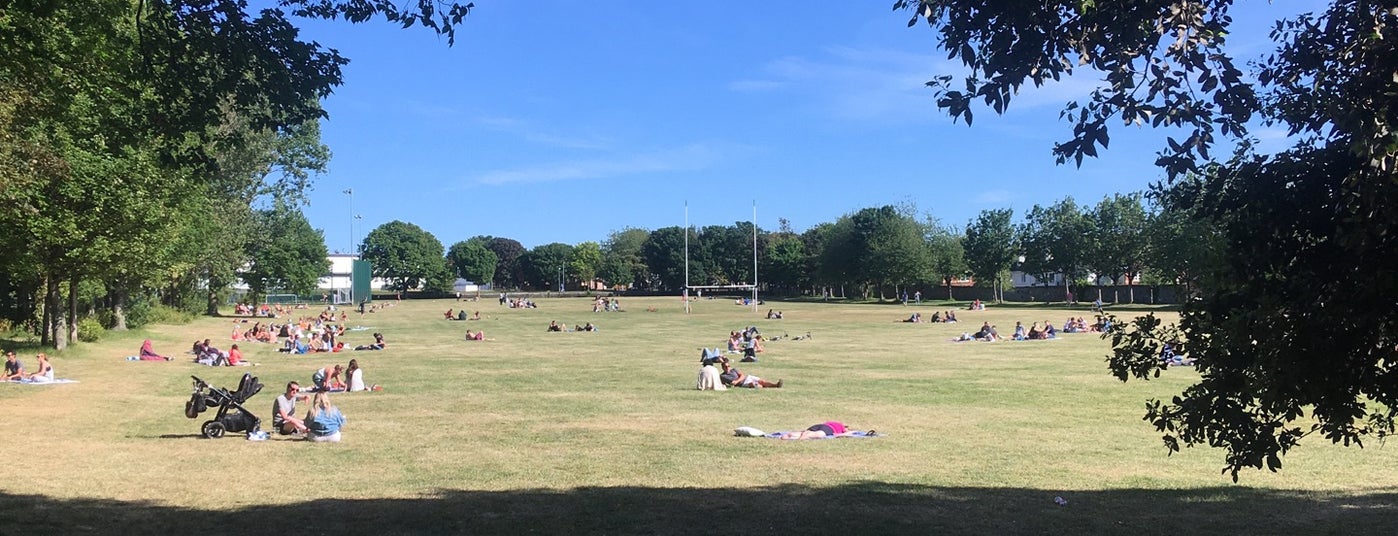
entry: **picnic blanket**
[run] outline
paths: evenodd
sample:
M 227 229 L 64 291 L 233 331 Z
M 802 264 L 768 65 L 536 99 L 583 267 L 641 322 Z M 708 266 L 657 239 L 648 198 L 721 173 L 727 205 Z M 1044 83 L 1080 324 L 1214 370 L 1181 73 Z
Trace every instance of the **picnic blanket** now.
M 30 385 L 42 385 L 59 384 L 80 383 L 76 380 L 64 378 L 59 378 L 51 381 L 35 381 L 26 379 L 24 380 L 10 380 L 5 383 L 10 383 Z
M 811 437 L 803 438 L 803 440 L 822 439 L 860 438 L 883 437 L 885 434 L 868 431 L 850 430 L 848 435 L 844 435 L 817 437 Z M 780 439 L 784 434 L 793 433 L 797 433 L 792 431 L 780 431 L 766 434 L 762 437 L 773 439 Z

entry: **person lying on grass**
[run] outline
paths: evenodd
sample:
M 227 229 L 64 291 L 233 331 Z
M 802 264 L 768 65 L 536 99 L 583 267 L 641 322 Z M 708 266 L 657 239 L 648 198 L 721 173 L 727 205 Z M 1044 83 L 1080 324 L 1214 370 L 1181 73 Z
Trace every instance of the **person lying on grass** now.
M 783 433 L 778 439 L 790 440 L 819 439 L 833 437 L 851 437 L 856 435 L 854 431 L 849 429 L 842 423 L 838 421 L 828 421 L 810 426 L 805 430 L 794 432 Z M 874 435 L 874 431 L 870 431 L 865 434 Z
M 720 376 L 721 381 L 728 386 L 735 387 L 758 388 L 781 388 L 784 382 L 780 379 L 776 382 L 771 382 L 756 376 L 744 373 L 735 367 L 731 367 L 727 358 L 722 358 L 719 362 L 723 370 Z
M 356 346 L 353 350 L 360 351 L 384 350 L 386 344 L 383 335 L 380 333 L 374 333 L 375 342 L 373 344 Z

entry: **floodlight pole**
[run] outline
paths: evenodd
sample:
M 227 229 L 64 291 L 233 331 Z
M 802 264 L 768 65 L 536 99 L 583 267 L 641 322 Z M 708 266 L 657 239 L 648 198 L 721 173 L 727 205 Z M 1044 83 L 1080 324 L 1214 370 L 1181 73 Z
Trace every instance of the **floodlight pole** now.
M 348 251 L 349 255 L 354 255 L 354 226 L 355 220 L 352 188 L 348 188 L 341 192 L 349 196 L 350 229 L 351 247 Z M 353 288 L 353 260 L 351 260 L 351 267 L 349 287 L 349 299 L 350 303 L 354 303 Z M 331 281 L 332 283 L 332 295 L 335 294 L 335 276 L 332 265 Z M 332 297 L 332 303 L 335 301 Z
M 689 232 L 688 205 L 686 200 L 684 204 L 684 227 L 683 231 L 684 235 L 684 279 L 682 287 L 682 299 L 684 302 L 684 310 L 686 314 L 691 312 L 689 297 L 689 287 L 688 283 L 689 279 Z

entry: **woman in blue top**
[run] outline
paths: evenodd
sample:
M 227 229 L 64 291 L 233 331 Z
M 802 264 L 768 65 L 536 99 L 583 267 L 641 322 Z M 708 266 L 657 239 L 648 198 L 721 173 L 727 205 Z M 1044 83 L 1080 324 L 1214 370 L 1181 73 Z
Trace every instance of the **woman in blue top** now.
M 339 442 L 341 438 L 340 430 L 346 420 L 338 409 L 330 403 L 327 392 L 316 392 L 311 407 L 304 422 L 308 430 L 307 440 L 318 442 Z

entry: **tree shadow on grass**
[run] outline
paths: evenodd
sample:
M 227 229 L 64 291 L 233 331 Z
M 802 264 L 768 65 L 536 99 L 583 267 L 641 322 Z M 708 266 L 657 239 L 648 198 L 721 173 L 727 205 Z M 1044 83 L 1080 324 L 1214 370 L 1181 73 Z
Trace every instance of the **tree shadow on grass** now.
M 960 488 L 862 482 L 830 487 L 787 485 L 748 489 L 631 487 L 493 491 L 443 490 L 431 497 L 412 499 L 322 499 L 300 503 L 244 506 L 228 505 L 228 509 L 205 510 L 102 499 L 67 499 L 0 493 L 0 534 L 237 534 L 279 532 L 294 534 L 787 534 L 1207 534 L 1398 533 L 1398 487 L 1349 493 L 1254 489 L 1232 486 L 1185 490 L 1129 489 L 1077 492 L 1008 488 Z M 216 497 L 223 483 L 194 484 Z M 1059 506 L 1054 497 L 1063 497 L 1068 503 Z

